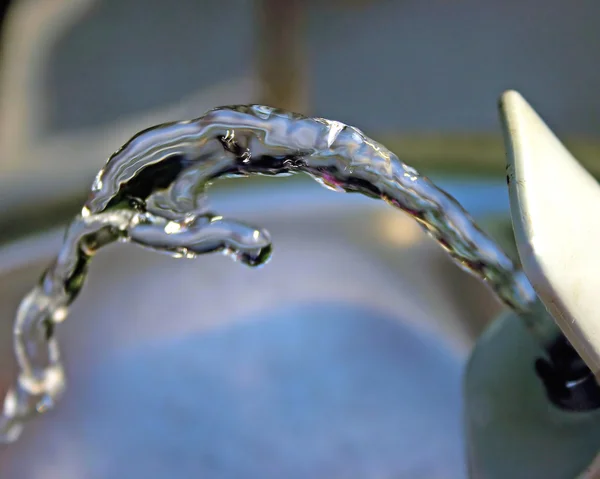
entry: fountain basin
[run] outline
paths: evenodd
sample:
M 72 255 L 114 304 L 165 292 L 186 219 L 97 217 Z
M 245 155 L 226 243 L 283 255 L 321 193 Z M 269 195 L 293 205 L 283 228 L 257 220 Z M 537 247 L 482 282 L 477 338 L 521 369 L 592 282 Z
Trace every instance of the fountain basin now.
M 424 235 L 413 220 L 383 203 L 356 196 L 331 193 L 312 183 L 276 181 L 270 188 L 241 187 L 225 195 L 213 194 L 215 210 L 268 228 L 275 246 L 272 262 L 260 269 L 250 269 L 215 254 L 191 261 L 165 257 L 128 245 L 114 245 L 100 252 L 92 263 L 88 282 L 58 333 L 68 374 L 68 390 L 56 409 L 28 424 L 21 439 L 0 452 L 0 477 L 88 478 L 247 477 L 273 478 L 390 477 L 466 477 L 461 390 L 463 366 L 477 333 L 500 308 L 485 287 L 453 265 L 437 245 Z M 0 337 L 1 378 L 4 389 L 15 372 L 10 337 L 12 315 L 22 295 L 32 286 L 60 244 L 60 230 L 13 243 L 0 251 L 0 308 L 5 319 Z M 441 181 L 440 186 L 456 196 L 466 209 L 479 216 L 507 211 L 505 185 Z

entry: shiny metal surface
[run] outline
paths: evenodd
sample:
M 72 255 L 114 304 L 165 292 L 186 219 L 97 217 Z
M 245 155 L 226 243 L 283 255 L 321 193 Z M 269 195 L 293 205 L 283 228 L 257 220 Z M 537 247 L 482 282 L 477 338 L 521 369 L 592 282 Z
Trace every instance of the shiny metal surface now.
M 270 230 L 277 246 L 272 263 L 259 270 L 246 270 L 218 256 L 191 262 L 162 257 L 127 246 L 109 247 L 92 263 L 88 286 L 74 305 L 69 325 L 59 331 L 70 385 L 63 402 L 25 431 L 21 440 L 0 452 L 0 477 L 88 478 L 297 477 L 465 477 L 461 421 L 461 368 L 471 342 L 469 322 L 482 320 L 465 314 L 451 290 L 463 282 L 465 295 L 488 300 L 490 316 L 498 307 L 487 290 L 450 264 L 444 253 L 410 219 L 381 204 L 360 197 L 331 194 L 311 184 L 298 189 L 275 185 L 262 195 L 246 191 L 225 200 L 215 195 L 215 205 L 223 212 L 259 222 Z M 18 303 L 60 243 L 58 235 L 42 246 L 18 245 L 0 255 L 0 263 L 8 264 L 0 278 L 2 323 L 1 348 L 3 384 L 11 377 L 10 319 Z M 503 189 L 449 187 L 449 191 L 471 211 L 505 210 Z M 39 251 L 40 261 L 15 261 L 23 251 Z M 487 200 L 480 200 L 482 191 L 488 191 Z

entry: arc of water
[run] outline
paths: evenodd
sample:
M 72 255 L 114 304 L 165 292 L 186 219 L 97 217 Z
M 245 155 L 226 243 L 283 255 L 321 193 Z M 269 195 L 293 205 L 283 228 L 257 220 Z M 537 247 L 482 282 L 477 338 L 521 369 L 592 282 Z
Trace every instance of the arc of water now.
M 360 193 L 383 200 L 415 218 L 461 267 L 478 276 L 492 288 L 503 302 L 526 318 L 536 303 L 536 295 L 524 274 L 476 225 L 464 209 L 452 198 L 382 145 L 368 138 L 358 129 L 335 121 L 308 117 L 263 106 L 252 105 L 218 108 L 195 120 L 161 125 L 139 133 L 112 156 L 96 178 L 88 201 L 68 229 L 62 249 L 39 283 L 20 304 L 15 323 L 15 349 L 20 369 L 17 382 L 8 394 L 0 421 L 0 438 L 9 441 L 17 439 L 25 420 L 52 407 L 64 388 L 64 373 L 54 332 L 55 325 L 66 318 L 69 306 L 82 287 L 90 259 L 103 245 L 116 241 L 129 241 L 154 250 L 191 258 L 204 253 L 221 251 L 249 265 L 263 264 L 270 256 L 271 244 L 268 232 L 238 221 L 223 218 L 208 209 L 206 188 L 214 180 L 221 177 L 251 175 L 284 175 L 305 172 L 330 189 Z M 527 322 L 542 341 L 548 340 L 555 330 L 538 320 Z

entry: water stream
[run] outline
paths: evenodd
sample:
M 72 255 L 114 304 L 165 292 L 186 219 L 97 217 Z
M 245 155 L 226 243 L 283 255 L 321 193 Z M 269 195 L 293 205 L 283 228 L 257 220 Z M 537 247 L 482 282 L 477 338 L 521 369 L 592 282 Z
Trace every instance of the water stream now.
M 7 394 L 0 422 L 0 441 L 11 442 L 17 439 L 26 420 L 51 408 L 59 398 L 65 387 L 65 376 L 54 328 L 67 317 L 69 308 L 83 286 L 89 261 L 102 246 L 118 241 L 129 242 L 177 257 L 194 258 L 205 253 L 220 252 L 249 266 L 258 266 L 267 262 L 271 254 L 271 240 L 267 231 L 240 221 L 223 217 L 210 210 L 206 189 L 214 180 L 224 177 L 242 177 L 255 174 L 277 176 L 304 172 L 325 186 L 336 191 L 355 192 L 380 199 L 412 216 L 450 255 L 462 268 L 481 278 L 507 306 L 519 313 L 541 342 L 546 343 L 554 337 L 556 329 L 552 321 L 541 321 L 538 314 L 529 314 L 540 307 L 535 293 L 524 274 L 511 260 L 473 221 L 466 211 L 451 197 L 380 144 L 368 138 L 358 129 L 335 121 L 308 117 L 263 106 L 251 105 L 217 108 L 194 120 L 159 125 L 139 133 L 114 154 L 97 176 L 86 204 L 68 227 L 62 248 L 39 282 L 22 301 L 17 311 L 14 328 L 14 346 L 19 368 L 16 382 Z

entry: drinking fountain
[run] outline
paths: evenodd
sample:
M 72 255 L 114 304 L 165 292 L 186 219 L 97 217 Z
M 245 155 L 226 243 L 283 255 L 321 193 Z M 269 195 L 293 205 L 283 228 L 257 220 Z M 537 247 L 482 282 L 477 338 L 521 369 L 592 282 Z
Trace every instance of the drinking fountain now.
M 600 264 L 595 244 L 600 225 L 588 212 L 600 199 L 600 189 L 596 181 L 572 156 L 528 103 L 517 92 L 506 92 L 500 103 L 508 159 L 507 176 L 514 233 L 521 263 L 540 300 L 559 326 L 563 334 L 553 334 L 549 327 L 546 342 L 536 342 L 515 314 L 506 314 L 496 321 L 479 340 L 470 358 L 465 381 L 465 407 L 467 422 L 471 475 L 484 478 L 516 477 L 575 478 L 589 466 L 600 448 L 600 390 L 597 383 L 600 345 L 594 306 L 597 268 Z
M 596 181 L 577 163 L 518 92 L 506 92 L 500 105 L 508 154 L 507 178 L 513 222 L 522 271 L 465 212 L 486 200 L 480 196 L 460 203 L 420 174 L 356 128 L 320 118 L 310 118 L 256 105 L 214 109 L 197 120 L 161 125 L 140 133 L 114 154 L 96 178 L 88 201 L 68 228 L 62 247 L 56 232 L 0 250 L 2 295 L 1 310 L 8 316 L 23 295 L 14 329 L 18 378 L 8 390 L 1 426 L 6 445 L 0 454 L 2 477 L 223 477 L 466 477 L 483 478 L 569 478 L 584 474 L 600 448 L 600 388 L 597 383 L 600 355 L 592 304 L 596 258 L 593 242 L 598 224 L 583 216 L 598 193 Z M 443 248 L 464 269 L 486 282 L 491 292 L 469 286 L 472 295 L 496 295 L 508 308 L 476 342 L 461 380 L 464 362 L 473 339 L 464 325 L 474 320 L 457 311 L 434 267 Z M 208 207 L 205 187 L 220 176 L 277 175 L 304 172 L 332 190 L 363 193 L 328 200 L 321 190 L 297 184 L 283 188 L 286 194 L 258 194 L 242 199 L 244 188 L 214 195 L 221 216 Z M 184 259 L 215 251 L 252 266 L 267 262 L 273 236 L 281 259 L 260 270 L 245 270 L 216 256 L 202 257 L 199 264 L 155 255 L 156 251 Z M 10 360 L 9 329 L 5 324 L 0 352 L 6 365 Z M 27 289 L 58 248 L 59 252 L 30 294 Z M 409 215 L 405 216 L 368 198 L 380 198 Z M 244 222 L 230 219 L 242 200 Z M 3 368 L 3 383 L 8 387 L 13 372 Z M 269 227 L 270 233 L 245 221 L 254 219 Z M 430 236 L 429 240 L 414 227 L 418 223 Z

